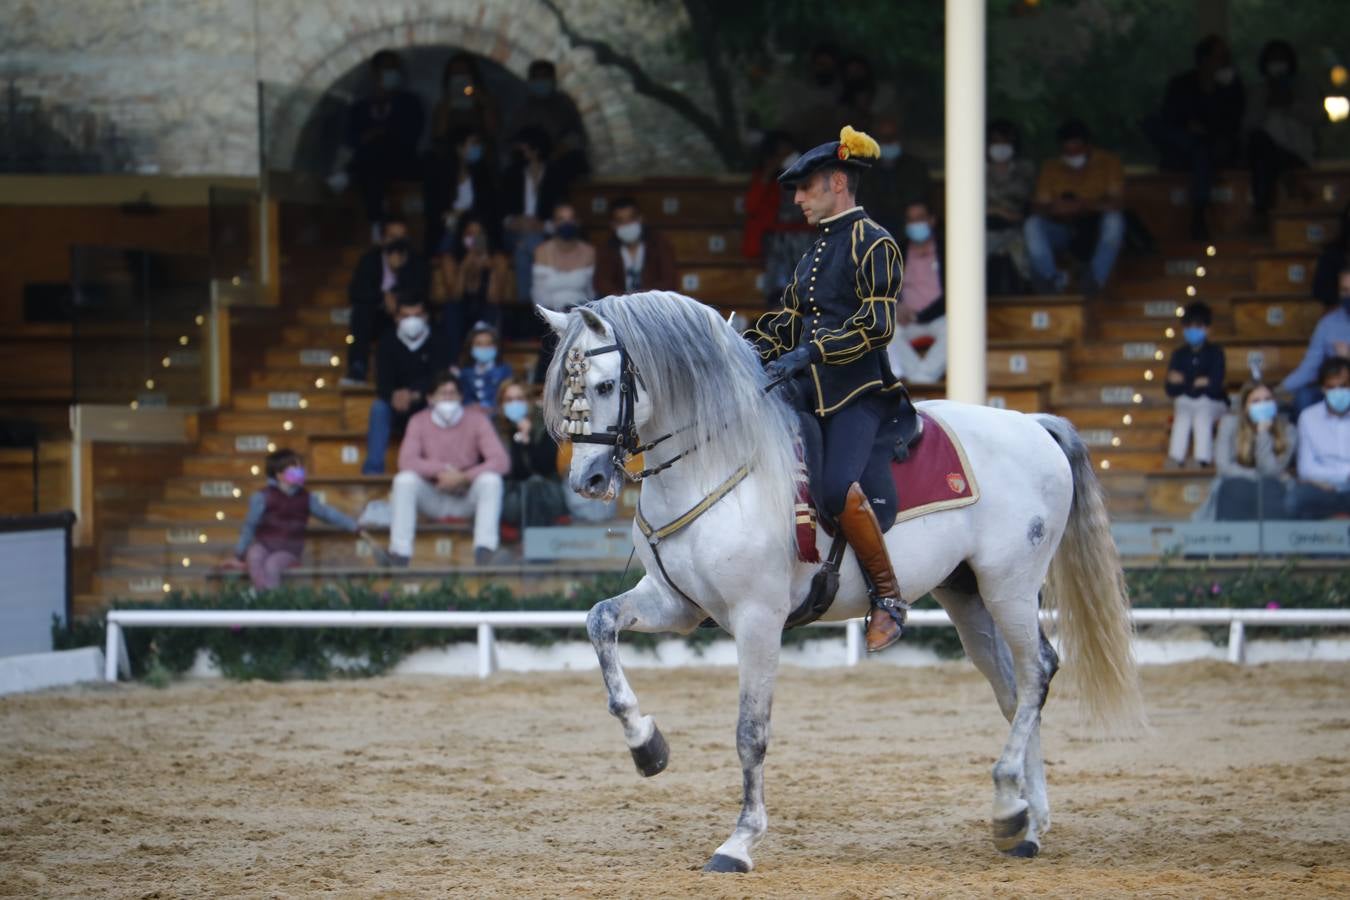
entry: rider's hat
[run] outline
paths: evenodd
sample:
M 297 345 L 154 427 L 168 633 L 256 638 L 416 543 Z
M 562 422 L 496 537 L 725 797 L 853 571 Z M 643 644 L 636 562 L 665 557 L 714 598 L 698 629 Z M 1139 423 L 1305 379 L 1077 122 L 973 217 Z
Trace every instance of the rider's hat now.
M 872 161 L 880 158 L 880 149 L 876 141 L 869 135 L 846 125 L 841 130 L 839 140 L 827 142 L 812 149 L 801 155 L 778 179 L 781 184 L 791 186 L 805 180 L 816 171 L 828 167 L 850 167 L 858 169 L 869 168 Z

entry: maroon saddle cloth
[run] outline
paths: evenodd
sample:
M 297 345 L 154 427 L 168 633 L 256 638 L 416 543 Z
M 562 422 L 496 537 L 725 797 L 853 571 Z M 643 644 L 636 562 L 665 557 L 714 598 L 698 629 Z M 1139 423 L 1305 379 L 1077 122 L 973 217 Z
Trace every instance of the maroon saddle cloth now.
M 891 470 L 898 500 L 896 524 L 925 515 L 971 505 L 979 500 L 979 489 L 961 444 L 942 421 L 928 412 L 919 411 L 923 427 L 921 439 L 912 444 L 908 458 L 904 462 L 892 461 Z M 799 559 L 806 562 L 819 562 L 817 543 L 817 518 L 808 480 L 803 473 L 799 481 L 795 515 Z

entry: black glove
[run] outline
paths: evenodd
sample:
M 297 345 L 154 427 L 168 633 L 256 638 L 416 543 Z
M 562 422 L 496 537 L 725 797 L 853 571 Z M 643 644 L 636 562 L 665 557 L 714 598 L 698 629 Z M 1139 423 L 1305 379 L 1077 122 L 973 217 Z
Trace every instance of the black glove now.
M 811 352 L 809 346 L 802 346 L 784 354 L 771 362 L 765 367 L 765 373 L 771 383 L 789 379 L 808 367 L 811 361 Z

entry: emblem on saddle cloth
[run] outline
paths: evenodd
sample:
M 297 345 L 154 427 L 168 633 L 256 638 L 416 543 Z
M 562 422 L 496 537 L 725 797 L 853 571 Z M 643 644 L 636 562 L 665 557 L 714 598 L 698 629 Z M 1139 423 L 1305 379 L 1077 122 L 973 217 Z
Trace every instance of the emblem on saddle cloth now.
M 966 488 L 966 482 L 963 476 L 957 473 L 949 473 L 946 477 L 947 484 L 952 493 L 959 495 L 964 493 Z
M 584 374 L 589 370 L 589 362 L 583 350 L 575 347 L 568 351 L 564 364 L 566 376 L 563 404 L 563 415 L 565 422 L 565 433 L 576 435 L 590 435 L 592 432 L 590 420 L 590 405 L 585 396 Z

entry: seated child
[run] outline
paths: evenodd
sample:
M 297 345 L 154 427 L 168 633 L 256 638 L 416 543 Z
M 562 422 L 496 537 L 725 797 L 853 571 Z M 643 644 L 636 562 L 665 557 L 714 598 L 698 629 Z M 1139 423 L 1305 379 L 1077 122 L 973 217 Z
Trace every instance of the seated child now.
M 326 523 L 354 533 L 359 530 L 356 521 L 342 512 L 324 504 L 304 488 L 305 474 L 302 458 L 290 449 L 279 449 L 266 457 L 267 488 L 252 495 L 233 561 L 227 561 L 225 568 L 239 569 L 247 567 L 254 587 L 262 591 L 279 587 L 282 571 L 297 564 L 302 553 L 308 519 L 313 516 Z
M 1188 444 L 1193 444 L 1193 457 L 1199 466 L 1210 466 L 1214 459 L 1214 425 L 1229 406 L 1225 386 L 1225 358 L 1223 348 L 1207 339 L 1213 313 L 1207 304 L 1198 301 L 1190 304 L 1183 311 L 1182 325 L 1185 343 L 1174 351 L 1169 364 L 1165 384 L 1166 395 L 1175 399 L 1173 424 L 1169 443 L 1167 467 L 1180 468 L 1186 460 Z

